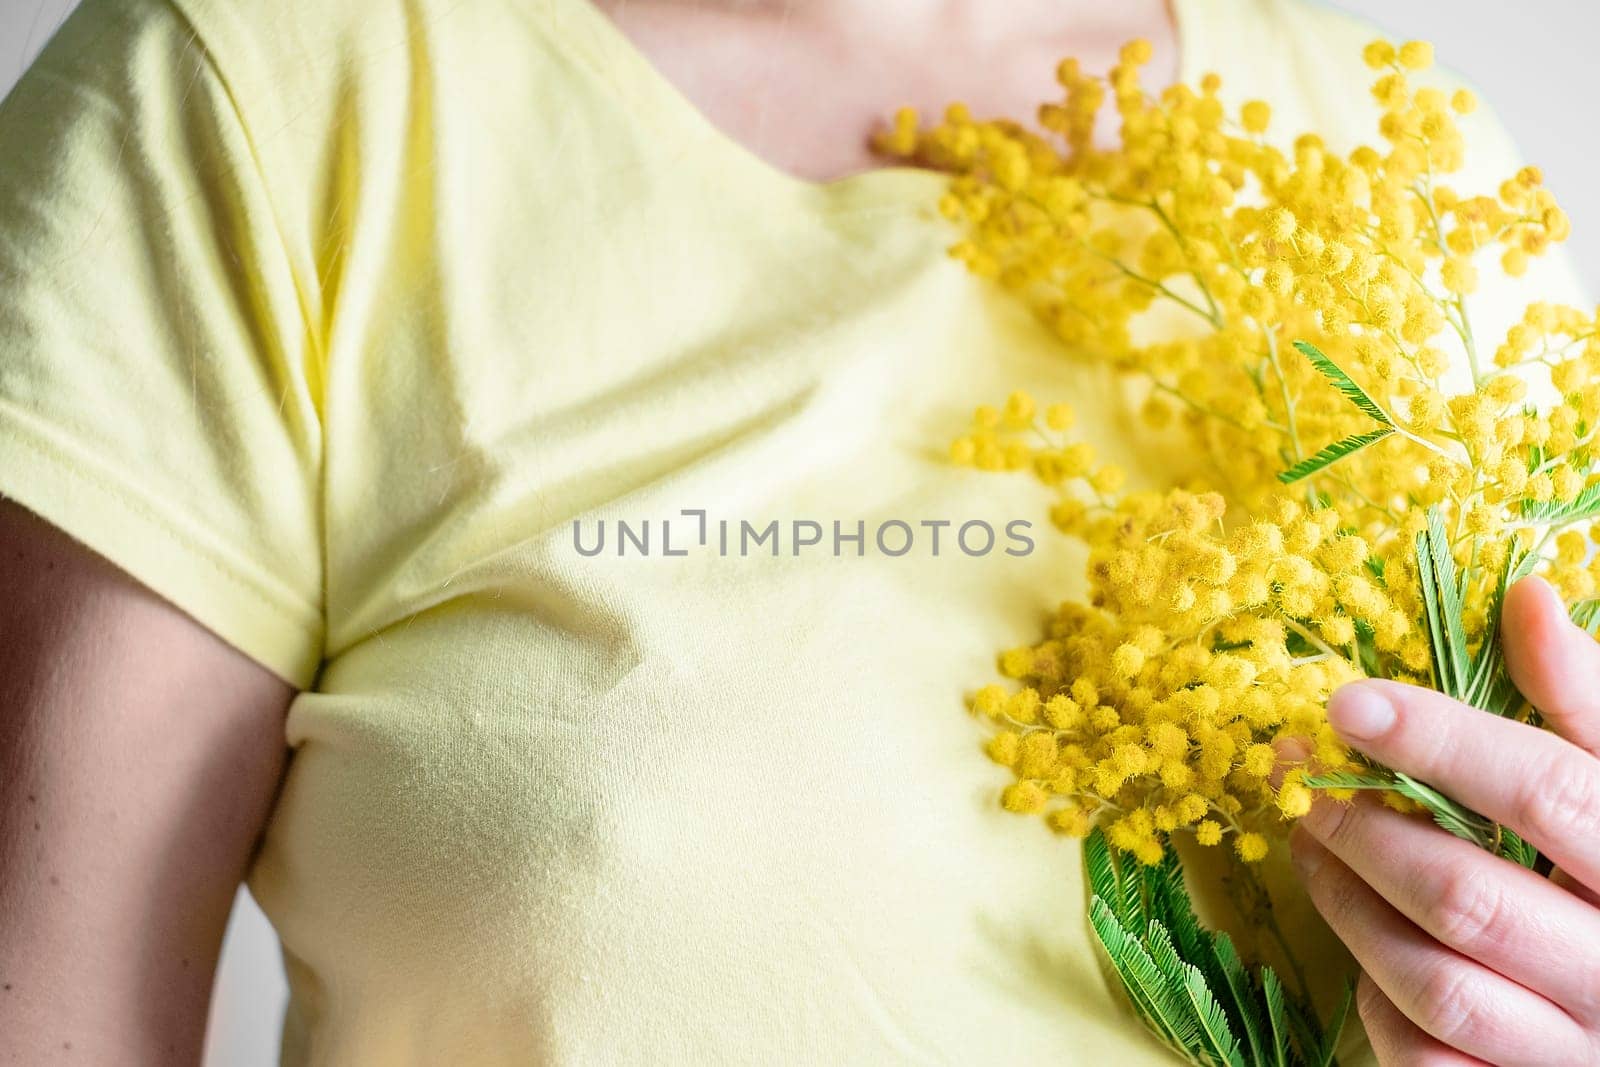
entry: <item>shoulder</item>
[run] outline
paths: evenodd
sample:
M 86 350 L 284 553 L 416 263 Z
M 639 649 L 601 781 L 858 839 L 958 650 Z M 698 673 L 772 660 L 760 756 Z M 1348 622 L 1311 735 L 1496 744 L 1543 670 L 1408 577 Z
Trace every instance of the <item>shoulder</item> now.
M 117 93 L 107 103 L 141 99 L 145 86 L 177 74 L 217 78 L 252 131 L 268 137 L 300 123 L 342 118 L 330 109 L 425 91 L 485 96 L 498 90 L 507 100 L 519 81 L 557 79 L 602 63 L 604 35 L 593 30 L 599 16 L 586 0 L 83 0 L 34 64 L 53 85 L 90 86 Z M 18 86 L 27 95 L 27 77 Z
M 154 156 L 189 153 L 212 127 L 225 128 L 242 148 L 228 162 L 257 171 L 280 211 L 278 222 L 291 242 L 303 230 L 307 249 L 318 246 L 317 229 L 339 224 L 337 208 L 385 183 L 394 186 L 441 165 L 464 171 L 490 171 L 513 149 L 568 140 L 573 133 L 614 122 L 620 110 L 611 75 L 617 64 L 615 36 L 588 0 L 84 0 L 5 102 L 0 141 L 32 145 L 59 140 L 66 128 L 80 128 L 107 145 L 106 165 L 127 165 L 130 154 L 113 151 L 123 141 Z
M 286 110 L 362 78 L 383 78 L 403 70 L 414 76 L 447 75 L 458 83 L 490 78 L 512 64 L 536 69 L 566 53 L 583 53 L 588 25 L 597 17 L 587 0 L 139 0 L 144 3 L 168 3 L 178 12 L 241 92 L 265 92 L 284 100 Z

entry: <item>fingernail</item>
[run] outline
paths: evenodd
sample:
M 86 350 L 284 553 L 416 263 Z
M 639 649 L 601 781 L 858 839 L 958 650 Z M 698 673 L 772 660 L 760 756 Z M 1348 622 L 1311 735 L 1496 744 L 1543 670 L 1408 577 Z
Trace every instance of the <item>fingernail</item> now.
M 1535 581 L 1540 589 L 1539 595 L 1544 601 L 1543 608 L 1551 617 L 1560 621 L 1568 629 L 1588 634 L 1573 621 L 1566 603 L 1557 589 L 1549 582 L 1541 577 L 1535 577 L 1529 580 Z
M 1397 716 L 1396 710 L 1390 699 L 1374 686 L 1354 682 L 1337 690 L 1330 699 L 1327 710 L 1328 721 L 1339 734 L 1352 740 L 1371 740 L 1381 735 L 1393 726 Z
M 1561 594 L 1549 581 L 1539 576 L 1530 576 L 1519 581 L 1516 585 L 1528 587 L 1539 601 L 1538 612 L 1554 620 L 1558 620 L 1558 625 L 1568 628 L 1582 630 L 1572 620 Z

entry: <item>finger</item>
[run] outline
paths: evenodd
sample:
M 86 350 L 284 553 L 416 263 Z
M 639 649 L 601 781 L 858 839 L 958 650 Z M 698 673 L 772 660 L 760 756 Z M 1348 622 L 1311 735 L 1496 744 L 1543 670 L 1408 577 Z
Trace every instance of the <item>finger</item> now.
M 1600 945 L 1600 912 L 1557 885 L 1518 865 L 1506 863 L 1424 821 L 1367 800 L 1345 805 L 1320 799 L 1298 824 L 1405 917 L 1443 944 L 1555 1002 L 1584 1019 L 1600 1019 L 1600 961 L 1592 953 L 1572 952 L 1573 945 Z
M 1592 754 L 1600 755 L 1600 642 L 1573 622 L 1557 591 L 1541 578 L 1527 578 L 1513 585 L 1505 597 L 1500 631 L 1510 675 L 1518 688 L 1556 732 Z
M 1327 706 L 1330 725 L 1351 745 L 1381 763 L 1425 781 L 1461 803 L 1498 822 L 1509 825 L 1586 886 L 1600 888 L 1600 760 L 1550 732 L 1481 712 L 1433 691 L 1389 681 L 1365 680 L 1344 686 L 1335 693 Z
M 1356 989 L 1357 1009 L 1372 1048 L 1381 1067 L 1479 1067 L 1484 1061 L 1450 1048 L 1419 1028 L 1403 1015 L 1366 974 L 1362 974 Z
M 1391 907 L 1345 865 L 1304 831 L 1293 834 L 1295 862 L 1314 905 L 1388 999 L 1414 1024 L 1448 1046 L 1498 1065 L 1541 1065 L 1588 1062 L 1595 1052 L 1590 1038 L 1572 1018 L 1548 1000 L 1440 944 Z

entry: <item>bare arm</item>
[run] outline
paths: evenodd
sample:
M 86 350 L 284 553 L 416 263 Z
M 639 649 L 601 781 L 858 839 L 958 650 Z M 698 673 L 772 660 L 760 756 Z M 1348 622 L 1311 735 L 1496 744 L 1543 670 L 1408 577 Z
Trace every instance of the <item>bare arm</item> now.
M 294 689 L 102 559 L 8 501 L 0 500 L 0 1064 L 100 1063 L 168 1065 L 199 1062 L 215 963 L 229 909 L 273 800 L 284 764 L 283 718 Z

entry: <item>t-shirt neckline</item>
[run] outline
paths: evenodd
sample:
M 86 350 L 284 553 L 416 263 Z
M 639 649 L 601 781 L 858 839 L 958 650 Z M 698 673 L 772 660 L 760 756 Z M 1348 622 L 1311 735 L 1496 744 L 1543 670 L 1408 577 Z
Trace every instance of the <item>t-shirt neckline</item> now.
M 655 112 L 651 117 L 681 125 L 744 172 L 796 195 L 828 199 L 877 199 L 880 194 L 888 200 L 909 194 L 924 195 L 942 186 L 946 175 L 928 168 L 905 164 L 888 164 L 825 180 L 806 179 L 774 164 L 716 125 L 593 0 L 573 0 L 573 5 L 583 10 L 598 43 L 615 66 L 610 72 L 618 77 L 606 81 L 623 95 L 629 104 Z M 1178 55 L 1176 81 L 1190 83 L 1196 76 L 1189 0 L 1168 0 Z

